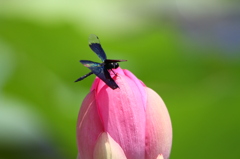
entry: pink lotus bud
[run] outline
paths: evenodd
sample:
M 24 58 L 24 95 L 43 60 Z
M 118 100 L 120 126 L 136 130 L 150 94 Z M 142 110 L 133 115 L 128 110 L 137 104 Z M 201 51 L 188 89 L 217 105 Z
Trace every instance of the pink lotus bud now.
M 170 154 L 172 139 L 172 130 L 170 118 L 166 107 L 160 96 L 155 92 L 146 86 L 129 71 L 119 68 L 113 70 L 117 75 L 111 74 L 112 77 L 120 88 L 113 90 L 98 78 L 96 78 L 91 89 L 91 91 L 85 98 L 83 102 L 79 113 L 77 127 L 78 159 L 156 159 L 160 158 L 168 159 Z

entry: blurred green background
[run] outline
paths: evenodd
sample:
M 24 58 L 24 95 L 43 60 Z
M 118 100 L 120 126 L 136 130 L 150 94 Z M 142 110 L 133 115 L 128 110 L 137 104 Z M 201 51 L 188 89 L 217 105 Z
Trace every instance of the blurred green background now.
M 76 158 L 77 153 L 76 140 L 76 121 L 81 102 L 88 92 L 94 77 L 94 75 L 78 83 L 73 81 L 90 71 L 78 62 L 81 59 L 100 61 L 88 46 L 88 34 L 95 34 L 99 36 L 104 49 L 110 59 L 126 59 L 129 61 L 120 64 L 122 68 L 130 70 L 149 87 L 155 90 L 164 100 L 168 108 L 172 120 L 173 130 L 173 142 L 171 159 L 187 159 L 240 158 L 239 150 L 240 118 L 240 91 L 240 1 L 214 0 L 174 0 L 151 1 L 124 0 L 120 1 L 101 0 L 76 1 L 50 0 L 34 1 L 20 0 L 0 0 L 0 159 L 14 159 L 18 158 L 29 159 L 69 159 Z

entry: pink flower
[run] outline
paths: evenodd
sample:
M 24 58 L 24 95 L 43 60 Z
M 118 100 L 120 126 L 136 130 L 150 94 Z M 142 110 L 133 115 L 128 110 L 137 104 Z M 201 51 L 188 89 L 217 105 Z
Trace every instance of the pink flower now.
M 107 158 L 116 159 L 125 159 L 123 158 L 132 159 L 168 159 L 170 154 L 172 139 L 172 130 L 170 118 L 166 106 L 158 94 L 151 89 L 147 87 L 129 71 L 119 68 L 114 70 L 117 76 L 113 74 L 111 75 L 120 88 L 113 90 L 98 78 L 96 78 L 89 94 L 85 98 L 83 102 L 79 113 L 77 127 L 78 159 L 103 159 Z

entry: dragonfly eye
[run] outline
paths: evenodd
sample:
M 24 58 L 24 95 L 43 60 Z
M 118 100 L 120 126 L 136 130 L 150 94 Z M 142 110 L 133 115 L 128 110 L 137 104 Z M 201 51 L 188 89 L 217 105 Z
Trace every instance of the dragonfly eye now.
M 119 67 L 119 65 L 116 61 L 115 63 L 112 63 L 112 67 L 115 69 Z

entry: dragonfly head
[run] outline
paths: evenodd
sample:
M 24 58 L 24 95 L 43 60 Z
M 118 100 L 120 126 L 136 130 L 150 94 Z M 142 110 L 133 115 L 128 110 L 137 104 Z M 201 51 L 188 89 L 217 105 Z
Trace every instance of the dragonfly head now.
M 106 68 L 109 69 L 115 69 L 119 67 L 119 64 L 116 62 L 112 62 L 110 63 L 106 63 Z

